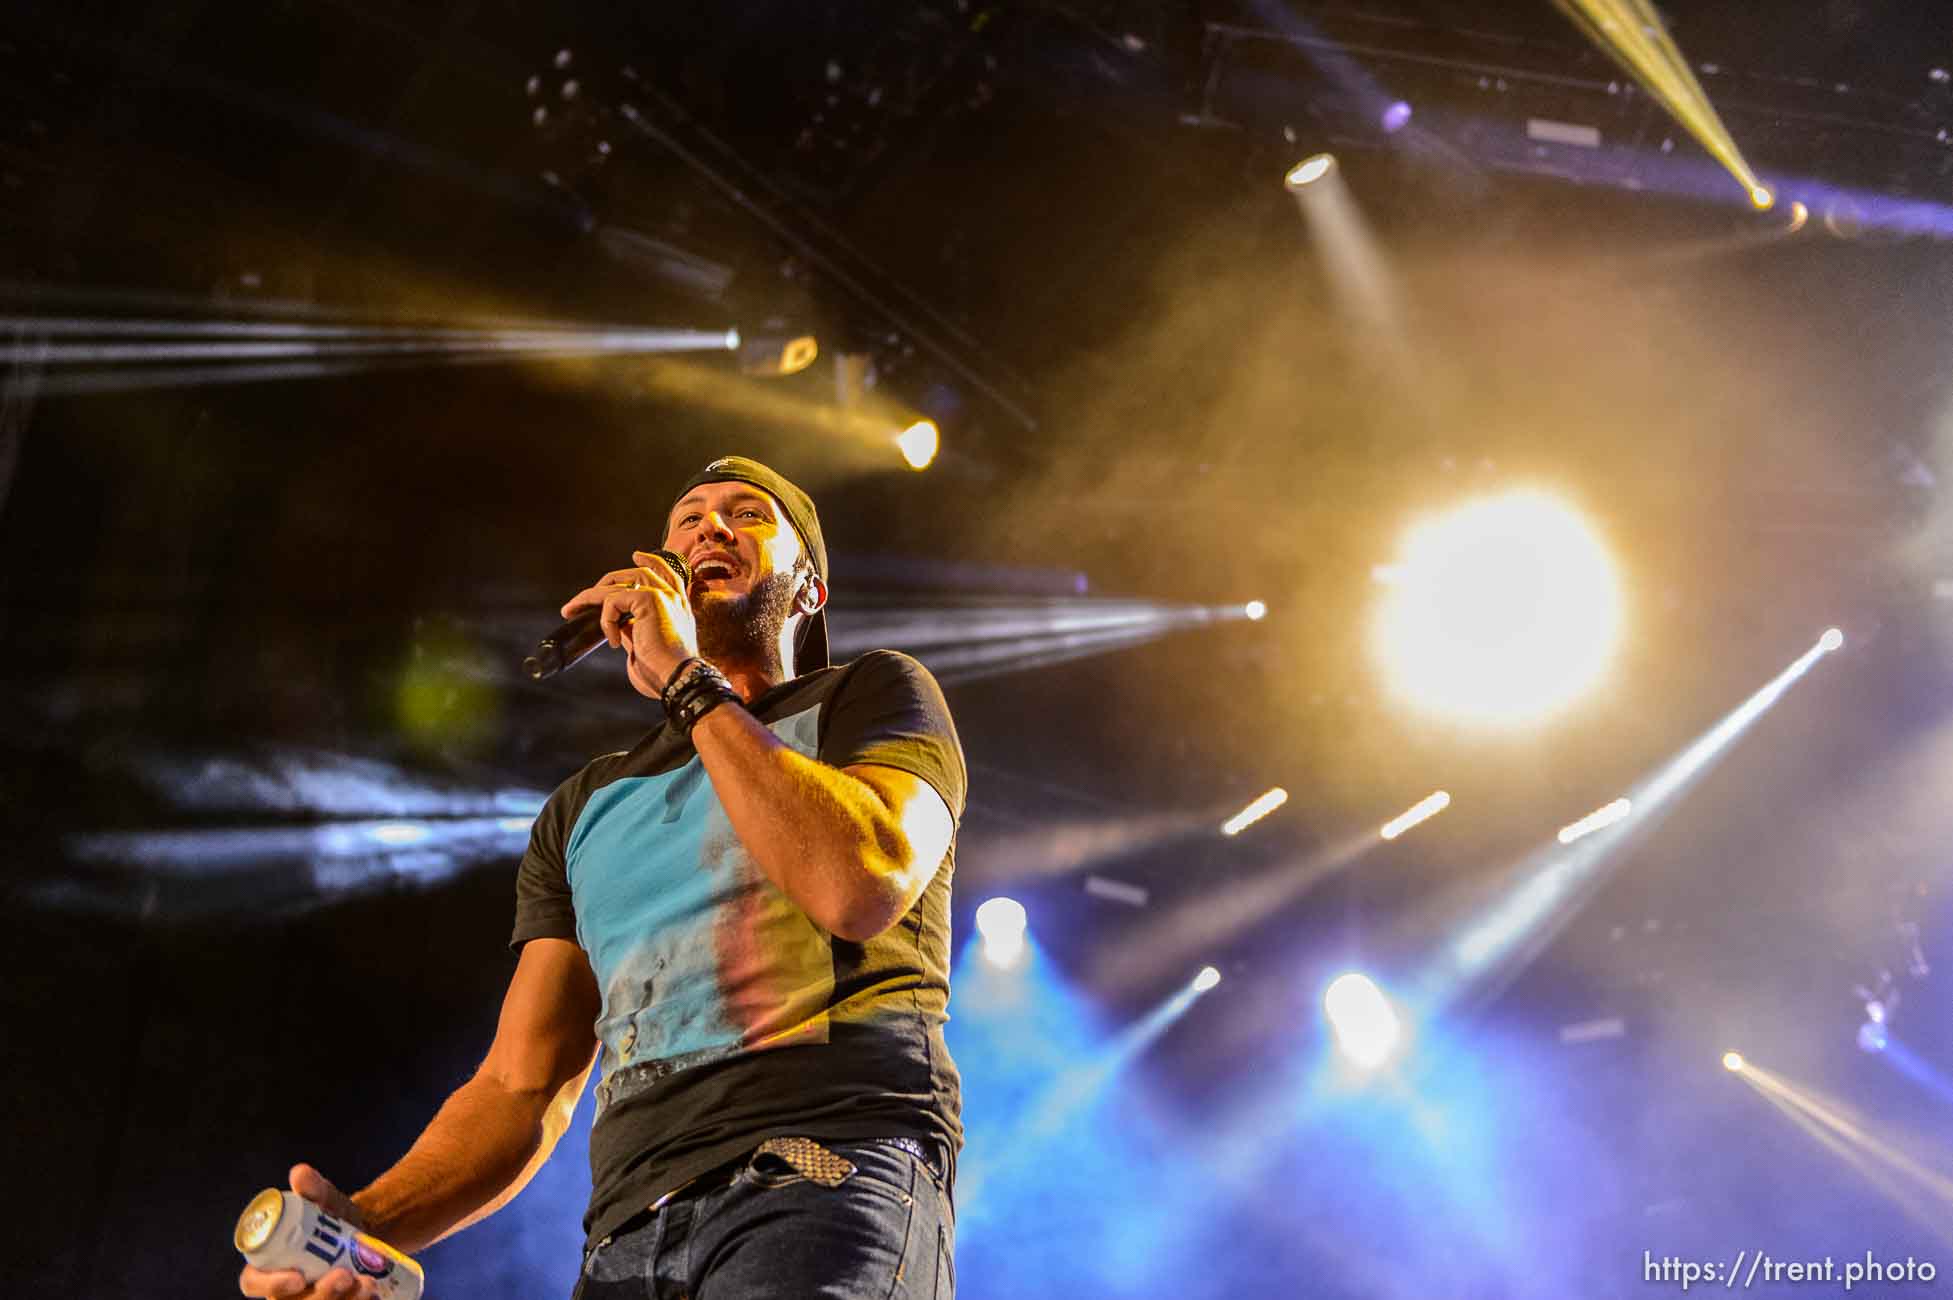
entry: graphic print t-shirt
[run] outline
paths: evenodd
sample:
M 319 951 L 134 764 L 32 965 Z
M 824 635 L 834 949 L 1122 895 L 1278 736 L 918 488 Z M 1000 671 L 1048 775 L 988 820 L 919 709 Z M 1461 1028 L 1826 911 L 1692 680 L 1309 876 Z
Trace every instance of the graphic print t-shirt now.
M 836 1140 L 903 1135 L 961 1144 L 959 1079 L 942 1037 L 947 1005 L 952 847 L 916 905 L 890 930 L 861 944 L 830 936 L 767 878 L 736 836 L 704 766 L 689 742 L 660 725 L 631 751 L 597 758 L 555 792 L 538 818 L 518 874 L 514 947 L 541 936 L 573 940 L 587 953 L 604 1000 L 595 1029 L 601 1044 L 591 1156 L 593 1192 L 584 1225 L 592 1240 L 606 1236 L 662 1194 L 780 1134 Z M 963 756 L 940 689 L 924 667 L 905 655 L 881 651 L 783 683 L 752 703 L 749 711 L 789 747 L 836 768 L 873 763 L 909 772 L 930 784 L 959 820 L 967 791 Z

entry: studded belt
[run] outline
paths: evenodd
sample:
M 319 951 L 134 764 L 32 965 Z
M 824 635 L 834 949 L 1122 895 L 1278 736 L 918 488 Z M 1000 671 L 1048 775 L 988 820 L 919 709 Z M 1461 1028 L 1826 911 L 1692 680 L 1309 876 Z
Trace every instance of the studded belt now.
M 912 1154 L 940 1181 L 947 1177 L 940 1154 L 932 1146 L 912 1137 L 900 1136 L 884 1140 Z

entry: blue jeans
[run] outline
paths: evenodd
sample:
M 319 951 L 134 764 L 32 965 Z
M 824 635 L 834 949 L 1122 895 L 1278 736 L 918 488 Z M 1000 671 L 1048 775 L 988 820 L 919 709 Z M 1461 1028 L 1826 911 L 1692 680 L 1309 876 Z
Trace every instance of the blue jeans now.
M 574 1300 L 952 1300 L 954 1223 L 950 1196 L 928 1164 L 892 1141 L 823 1142 L 857 1169 L 836 1188 L 812 1182 L 775 1156 L 755 1156 L 728 1178 L 714 1179 L 632 1223 L 586 1253 Z

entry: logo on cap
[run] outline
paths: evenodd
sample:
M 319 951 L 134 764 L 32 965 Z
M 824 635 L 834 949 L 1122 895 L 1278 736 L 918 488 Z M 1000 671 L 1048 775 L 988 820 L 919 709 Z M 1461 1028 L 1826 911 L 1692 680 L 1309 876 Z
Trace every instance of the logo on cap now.
M 707 472 L 717 472 L 730 468 L 733 462 L 729 459 L 721 459 L 714 462 L 707 467 Z

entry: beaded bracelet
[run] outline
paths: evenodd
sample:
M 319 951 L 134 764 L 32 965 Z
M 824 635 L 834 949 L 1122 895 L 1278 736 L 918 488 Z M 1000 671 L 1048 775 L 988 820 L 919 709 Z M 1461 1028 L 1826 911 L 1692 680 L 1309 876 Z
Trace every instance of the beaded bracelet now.
M 712 665 L 701 657 L 693 656 L 683 661 L 675 668 L 665 684 L 661 698 L 668 702 L 681 695 L 698 680 L 700 674 L 712 670 Z

